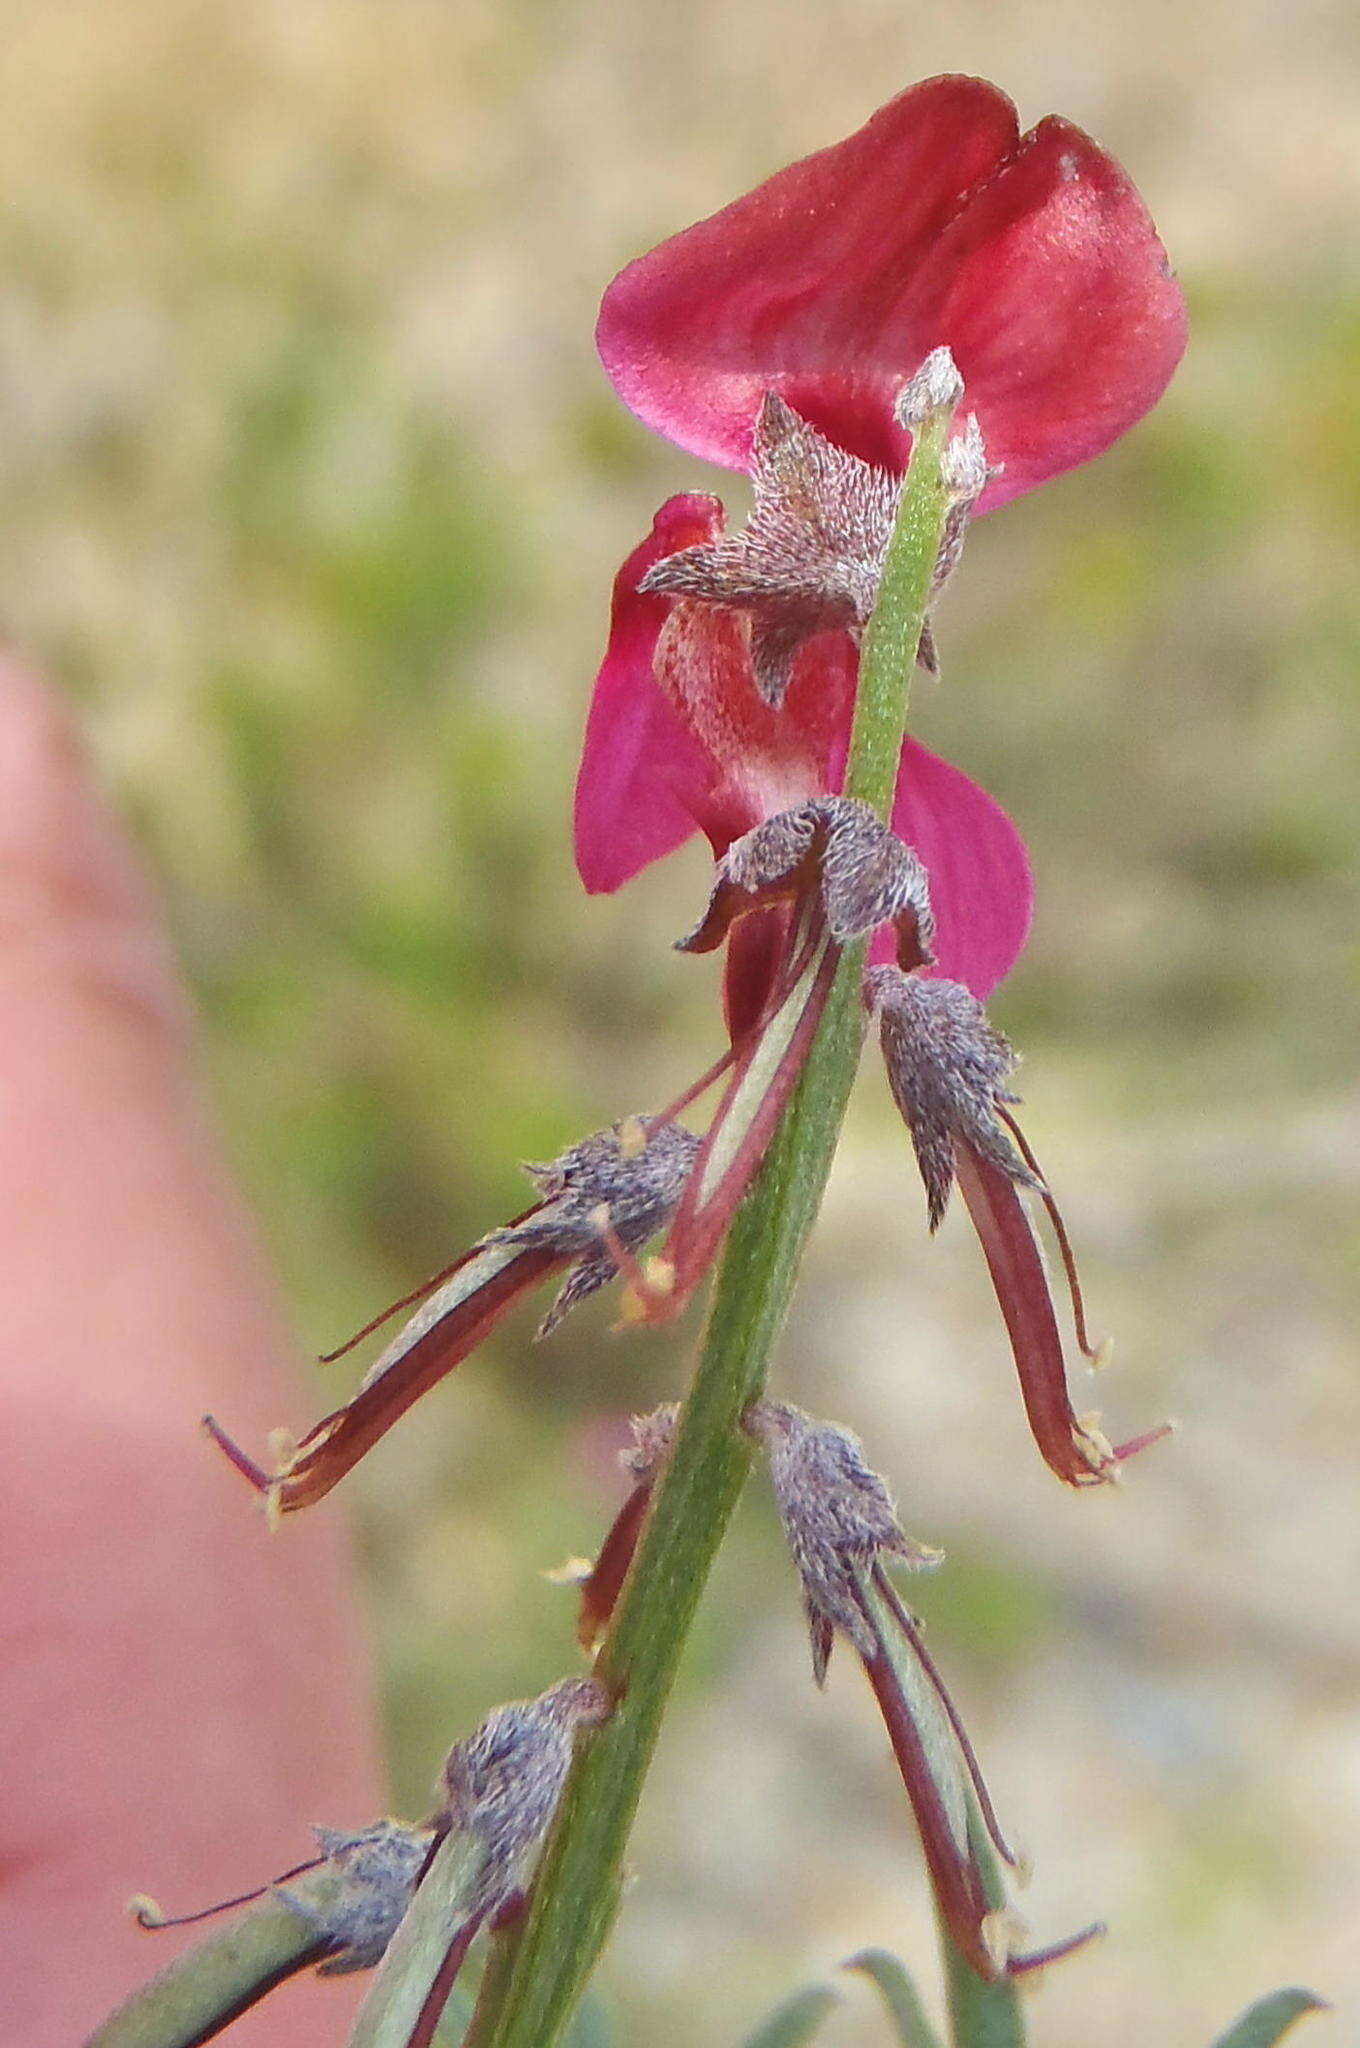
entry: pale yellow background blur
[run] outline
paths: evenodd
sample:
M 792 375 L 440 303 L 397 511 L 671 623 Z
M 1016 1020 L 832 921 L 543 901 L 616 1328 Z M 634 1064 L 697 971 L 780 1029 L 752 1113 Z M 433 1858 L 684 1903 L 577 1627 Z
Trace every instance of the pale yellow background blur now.
M 0 602 L 12 631 L 75 693 L 158 866 L 204 1008 L 223 1121 L 295 1300 L 300 1352 L 324 1347 L 522 1201 L 513 1165 L 670 1093 L 717 1049 L 713 967 L 669 953 L 705 887 L 697 849 L 607 902 L 582 898 L 566 849 L 570 777 L 614 570 L 666 492 L 718 482 L 629 421 L 594 365 L 597 296 L 619 263 L 938 69 L 980 70 L 1015 94 L 1026 122 L 1058 110 L 1094 132 L 1135 174 L 1188 288 L 1192 350 L 1163 408 L 1112 455 L 984 523 L 939 621 L 946 680 L 917 694 L 917 730 L 1001 797 L 1031 838 L 1040 900 L 1032 947 L 993 1009 L 1027 1054 L 1028 1126 L 1077 1237 L 1094 1320 L 1119 1346 L 1095 1400 L 1124 1435 L 1174 1412 L 1185 1429 L 1106 1496 L 1068 1496 L 1032 1452 L 978 1250 L 957 1218 L 929 1245 L 905 1141 L 870 1068 L 779 1364 L 778 1391 L 855 1426 L 897 1487 L 907 1525 L 951 1560 L 918 1595 L 1008 1824 L 1036 1858 L 1025 1913 L 1042 1941 L 1100 1914 L 1112 1936 L 1046 1982 L 1032 2011 L 1038 2048 L 1198 2048 L 1250 1998 L 1282 1981 L 1311 1982 L 1342 2008 L 1305 2038 L 1342 2043 L 1360 2026 L 1360 1603 L 1357 915 L 1360 22 L 1349 5 L 840 4 L 427 5 L 417 0 L 6 1 L 0 163 Z M 817 1698 L 767 1497 L 754 1487 L 706 1604 L 634 1843 L 635 1878 L 601 1984 L 629 2048 L 733 2043 L 782 1992 L 875 1941 L 932 1975 L 929 1915 L 906 1808 L 849 1662 Z M 533 1353 L 521 1319 L 427 1404 L 323 1513 L 357 1515 L 372 1581 L 399 1809 L 418 1812 L 444 1746 L 501 1697 L 538 1690 L 572 1665 L 570 1598 L 539 1574 L 595 1542 L 620 1493 L 608 1458 L 623 1414 L 678 1390 L 693 1333 L 609 1341 L 606 1303 Z M 866 1992 L 851 1988 L 827 2048 L 884 2041 Z M 299 1390 L 297 1425 L 349 1389 L 353 1361 Z

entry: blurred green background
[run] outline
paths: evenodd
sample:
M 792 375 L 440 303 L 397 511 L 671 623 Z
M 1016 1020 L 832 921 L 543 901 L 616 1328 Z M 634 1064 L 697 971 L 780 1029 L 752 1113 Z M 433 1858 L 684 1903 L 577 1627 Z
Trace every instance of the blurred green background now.
M 993 1010 L 1027 1053 L 1028 1126 L 1077 1236 L 1094 1322 L 1119 1338 L 1099 1403 L 1125 1435 L 1174 1411 L 1185 1430 L 1106 1497 L 1068 1497 L 1032 1452 L 978 1250 L 957 1218 L 929 1245 L 904 1138 L 869 1070 L 779 1365 L 778 1390 L 857 1428 L 898 1489 L 907 1526 L 950 1554 L 919 1598 L 1010 1827 L 1037 1861 L 1025 1912 L 1045 1941 L 1099 1913 L 1112 1937 L 1042 1986 L 1033 2025 L 1043 2048 L 1201 2042 L 1259 1990 L 1301 1978 L 1355 2010 L 1360 1987 L 1360 1624 L 1356 1486 L 1360 1105 L 1355 1076 L 1360 475 L 1357 16 L 1342 0 L 1093 10 L 1075 0 L 958 0 L 946 11 L 860 0 L 804 11 L 761 0 L 545 4 L 412 0 L 8 0 L 0 317 L 0 517 L 7 625 L 76 696 L 160 875 L 202 1010 L 221 1119 L 294 1304 L 300 1356 L 328 1345 L 524 1199 L 516 1170 L 623 1110 L 656 1105 L 716 1049 L 713 967 L 669 952 L 705 887 L 694 849 L 607 902 L 582 897 L 567 856 L 569 789 L 614 568 L 672 489 L 740 491 L 645 434 L 611 399 L 589 340 L 599 292 L 622 260 L 858 122 L 899 85 L 941 69 L 981 70 L 1015 94 L 1026 122 L 1061 110 L 1127 162 L 1157 217 L 1192 301 L 1193 348 L 1162 409 L 1107 458 L 982 524 L 940 619 L 946 681 L 917 695 L 919 733 L 998 794 L 1030 836 L 1040 897 L 1033 943 Z M 768 1500 L 754 1487 L 705 1606 L 635 1841 L 635 1877 L 603 1980 L 626 2044 L 731 2043 L 784 1989 L 872 1940 L 929 1967 L 929 1905 L 878 1727 L 849 1666 L 816 1698 Z M 679 1388 L 693 1332 L 610 1341 L 607 1301 L 534 1352 L 521 1318 L 403 1428 L 326 1512 L 355 1517 L 370 1579 L 398 1810 L 418 1810 L 446 1743 L 501 1697 L 538 1690 L 572 1664 L 570 1599 L 542 1571 L 593 1546 L 621 1491 L 611 1460 L 625 1414 Z M 882 2026 L 858 1991 L 825 2034 L 830 2048 L 870 2048 Z M 352 1384 L 352 1361 L 299 1390 L 298 1425 Z

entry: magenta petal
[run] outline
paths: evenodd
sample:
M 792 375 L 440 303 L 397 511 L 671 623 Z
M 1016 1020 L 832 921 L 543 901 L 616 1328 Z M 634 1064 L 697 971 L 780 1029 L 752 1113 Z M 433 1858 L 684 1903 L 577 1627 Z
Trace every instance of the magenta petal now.
M 988 510 L 1101 453 L 1153 406 L 1185 350 L 1185 305 L 1149 215 L 1126 173 L 1087 136 L 1064 120 L 1051 116 L 1025 137 L 1007 165 L 969 200 L 938 238 L 913 283 L 913 302 L 931 337 L 951 345 L 965 381 L 965 406 L 978 414 L 991 464 L 1005 467 L 983 496 L 979 509 Z
M 869 460 L 900 467 L 908 440 L 890 421 L 895 391 L 933 346 L 952 348 L 993 462 L 1006 468 L 981 501 L 986 510 L 1099 453 L 1149 409 L 1164 388 L 1186 343 L 1184 305 L 1150 218 L 1125 172 L 1078 129 L 1052 116 L 1020 138 L 1011 102 L 984 81 L 944 76 L 904 91 L 847 140 L 792 165 L 716 215 L 684 231 L 625 269 L 606 292 L 596 336 L 603 363 L 620 396 L 642 419 L 691 452 L 739 469 L 748 465 L 751 426 L 765 390 L 772 388 L 833 439 Z
M 658 511 L 649 537 L 629 555 L 615 579 L 609 643 L 595 683 L 575 793 L 574 826 L 576 861 L 583 884 L 590 893 L 613 892 L 646 865 L 680 846 L 696 828 L 695 812 L 712 787 L 714 771 L 700 745 L 688 734 L 653 678 L 653 659 L 657 638 L 671 604 L 667 597 L 640 594 L 636 586 L 648 568 L 666 555 L 713 538 L 722 529 L 722 506 L 716 498 L 694 493 L 671 498 Z
M 781 170 L 758 188 L 629 265 L 606 292 L 595 337 L 605 369 L 623 401 L 646 423 L 694 454 L 738 470 L 748 465 L 751 427 L 764 392 L 772 387 L 824 432 L 867 459 L 900 465 L 906 439 L 891 424 L 891 395 L 936 342 L 953 338 L 928 331 L 915 312 L 914 275 L 972 187 L 991 176 L 1017 145 L 1018 125 L 1011 101 L 984 80 L 941 76 L 903 91 L 851 137 Z
M 903 748 L 892 818 L 894 831 L 915 849 L 927 870 L 936 925 L 936 971 L 945 978 L 960 981 L 981 1001 L 1002 980 L 1023 949 L 1032 914 L 1032 878 L 1024 844 L 1013 823 L 989 795 L 956 768 L 909 738 Z M 878 964 L 894 961 L 893 934 L 885 929 L 876 936 L 870 956 Z
M 740 918 L 731 928 L 727 940 L 723 987 L 724 1016 L 731 1042 L 735 1045 L 756 1026 L 775 989 L 781 967 L 788 957 L 791 927 L 791 909 L 786 904 L 760 910 Z

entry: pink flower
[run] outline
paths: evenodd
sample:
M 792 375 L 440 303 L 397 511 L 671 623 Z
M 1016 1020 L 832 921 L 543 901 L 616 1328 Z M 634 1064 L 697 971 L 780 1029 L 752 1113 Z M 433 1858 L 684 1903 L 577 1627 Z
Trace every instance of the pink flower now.
M 752 192 L 627 266 L 606 292 L 596 336 L 604 366 L 621 398 L 647 424 L 692 453 L 735 470 L 748 467 L 751 430 L 765 392 L 772 389 L 836 443 L 876 465 L 901 470 L 910 438 L 892 420 L 892 401 L 903 378 L 937 345 L 950 347 L 993 464 L 1005 464 L 982 500 L 988 510 L 1103 451 L 1148 411 L 1164 389 L 1185 347 L 1184 305 L 1150 218 L 1125 172 L 1083 132 L 1053 116 L 1022 136 L 1011 100 L 985 81 L 947 75 L 907 88 L 851 137 L 782 170 Z
M 947 76 L 909 88 L 847 140 L 802 161 L 625 268 L 606 293 L 596 339 L 617 392 L 640 418 L 692 453 L 740 470 L 752 467 L 755 424 L 771 391 L 842 450 L 896 473 L 904 467 L 910 436 L 893 421 L 894 400 L 906 376 L 938 345 L 952 350 L 994 467 L 978 509 L 988 509 L 1101 452 L 1156 402 L 1185 346 L 1184 306 L 1149 217 L 1123 171 L 1078 130 L 1052 117 L 1022 138 L 1011 102 L 985 82 Z M 751 667 L 749 618 L 638 588 L 648 569 L 670 555 L 717 540 L 724 528 L 719 501 L 696 495 L 671 498 L 616 579 L 610 638 L 591 707 L 576 797 L 576 860 L 588 890 L 611 891 L 702 828 L 720 855 L 734 838 L 779 810 L 841 787 L 858 652 L 848 630 L 821 631 L 799 644 L 779 709 L 759 693 Z M 1032 889 L 1021 839 L 995 803 L 957 770 L 909 740 L 904 748 L 892 826 L 921 856 L 930 877 L 940 971 L 984 997 L 1016 959 L 1028 929 Z M 738 927 L 727 995 L 734 1024 L 755 1011 L 781 936 L 763 916 Z
M 744 832 L 798 802 L 841 786 L 857 675 L 857 651 L 846 632 L 822 634 L 802 649 L 783 705 L 777 711 L 761 697 L 752 672 L 745 624 L 737 614 L 685 605 L 686 637 L 669 643 L 660 680 L 655 665 L 662 628 L 679 605 L 664 595 L 639 592 L 639 581 L 657 561 L 722 532 L 722 505 L 712 497 L 683 494 L 661 506 L 648 539 L 630 555 L 616 577 L 609 644 L 597 678 L 576 790 L 575 834 L 578 871 L 591 893 L 611 892 L 702 829 L 719 857 Z M 1023 947 L 1031 916 L 1032 888 L 1023 842 L 999 805 L 958 770 L 909 738 L 904 747 L 892 820 L 894 832 L 915 849 L 929 874 L 939 970 L 985 996 L 1004 975 Z M 728 991 L 733 1029 L 755 1017 L 770 986 L 766 966 L 779 952 L 782 935 L 771 916 L 745 918 L 733 932 Z M 875 959 L 892 959 L 891 939 L 875 947 Z

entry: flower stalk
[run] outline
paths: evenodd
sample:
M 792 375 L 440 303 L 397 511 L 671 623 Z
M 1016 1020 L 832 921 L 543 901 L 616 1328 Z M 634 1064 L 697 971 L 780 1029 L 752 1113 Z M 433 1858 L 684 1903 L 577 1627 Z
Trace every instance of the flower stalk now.
M 907 716 L 910 687 L 951 498 L 941 463 L 963 385 L 947 349 L 936 349 L 907 387 L 897 409 L 899 420 L 914 432 L 912 455 L 889 542 L 875 606 L 865 631 L 843 794 L 866 803 L 886 820 L 889 815 Z
M 951 2048 L 1025 2048 L 1025 2028 L 1020 1998 L 1013 1980 L 988 1981 L 978 1974 L 950 1933 L 937 1902 L 936 1917 L 944 1970 Z M 974 1802 L 969 1803 L 969 1837 L 990 1907 L 996 1912 L 1005 1910 L 1006 1893 L 996 1853 Z
M 89 2038 L 85 2048 L 199 2048 L 286 1978 L 323 1960 L 332 1946 L 318 1924 L 345 1888 L 342 1874 L 323 1864 L 293 1880 L 290 1899 L 272 1890 L 246 1912 L 217 1928 L 138 1989 Z
M 595 1675 L 616 1702 L 609 1722 L 584 1735 L 540 1864 L 526 1919 L 499 1937 L 511 1950 L 494 1961 L 496 1995 L 482 2000 L 467 2048 L 549 2048 L 559 2037 L 601 1952 L 616 1913 L 628 1835 L 694 1612 L 749 1470 L 753 1452 L 741 1426 L 745 1411 L 760 1394 L 829 1174 L 866 1029 L 859 991 L 868 943 L 859 939 L 844 950 L 806 1066 L 751 1192 L 732 1223 L 692 1387 L 679 1417 L 673 1451 L 653 1495 L 635 1559 L 596 1663 Z M 845 789 L 887 819 L 901 749 L 909 688 L 950 500 L 940 466 L 958 390 L 956 381 L 916 409 L 915 439 L 873 617 L 866 631 Z M 938 350 L 925 369 L 936 376 L 944 366 Z

